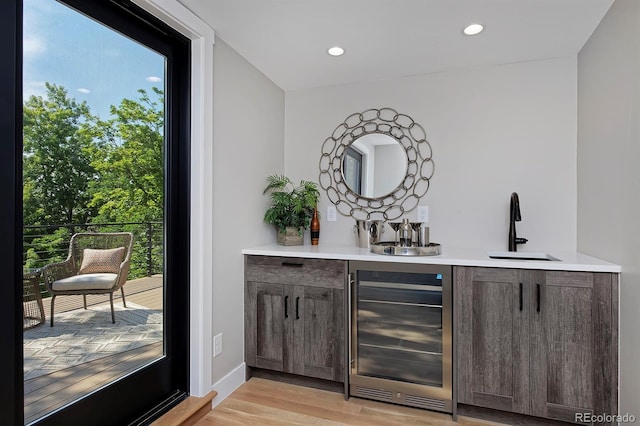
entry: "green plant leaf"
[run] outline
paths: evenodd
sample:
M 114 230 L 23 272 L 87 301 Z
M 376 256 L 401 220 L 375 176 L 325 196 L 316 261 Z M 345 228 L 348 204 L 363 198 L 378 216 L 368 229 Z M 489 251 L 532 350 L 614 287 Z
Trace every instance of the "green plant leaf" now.
M 312 216 L 320 196 L 317 184 L 309 181 L 301 180 L 299 186 L 295 186 L 289 178 L 283 175 L 272 175 L 267 177 L 267 185 L 262 194 L 270 194 L 271 205 L 265 213 L 264 222 L 275 225 L 278 229 L 284 231 L 286 227 L 301 227 L 306 230 L 309 227 Z

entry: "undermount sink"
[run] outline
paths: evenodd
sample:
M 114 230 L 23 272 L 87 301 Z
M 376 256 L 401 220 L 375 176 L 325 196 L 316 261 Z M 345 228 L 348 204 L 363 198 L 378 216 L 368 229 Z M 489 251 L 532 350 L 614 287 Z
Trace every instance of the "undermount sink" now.
M 561 260 L 547 253 L 539 252 L 519 252 L 502 251 L 498 252 L 488 252 L 488 257 L 495 259 L 504 259 L 525 260 L 548 261 L 559 261 Z

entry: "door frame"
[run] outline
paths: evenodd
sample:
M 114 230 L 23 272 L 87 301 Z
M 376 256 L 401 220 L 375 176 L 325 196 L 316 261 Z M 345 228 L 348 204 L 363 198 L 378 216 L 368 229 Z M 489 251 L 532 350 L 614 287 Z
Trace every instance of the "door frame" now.
M 211 213 L 213 209 L 213 130 L 213 62 L 215 38 L 215 31 L 200 18 L 176 0 L 130 0 L 191 40 L 191 189 L 190 288 L 190 395 L 203 396 L 212 390 L 213 338 L 211 305 L 213 296 L 213 262 L 213 218 Z M 216 400 L 222 399 L 234 389 L 224 386 L 217 389 L 218 393 Z
M 181 249 L 186 253 L 190 247 L 197 256 L 185 258 L 183 276 L 191 278 L 191 291 L 189 296 L 193 302 L 189 315 L 193 326 L 190 331 L 187 326 L 182 334 L 182 347 L 191 349 L 191 357 L 186 349 L 182 357 L 184 368 L 193 380 L 186 380 L 184 387 L 191 383 L 190 390 L 194 395 L 202 395 L 211 389 L 211 353 L 207 350 L 211 327 L 208 297 L 211 293 L 211 274 L 207 267 L 212 250 L 212 241 L 205 231 L 212 228 L 212 220 L 210 216 L 212 195 L 206 192 L 211 189 L 212 174 L 208 169 L 212 155 L 211 139 L 212 129 L 210 114 L 212 107 L 212 62 L 214 35 L 211 29 L 175 0 L 133 0 L 144 9 L 155 15 L 192 40 L 191 74 L 192 80 L 191 91 L 187 85 L 183 92 L 195 95 L 182 111 L 193 111 L 191 118 L 192 133 L 187 139 L 192 141 L 190 151 L 179 160 L 192 173 L 180 183 L 184 208 L 174 213 L 191 222 L 190 234 L 198 238 L 183 239 Z M 5 64 L 0 71 L 0 124 L 0 133 L 4 142 L 0 142 L 0 174 L 4 182 L 13 181 L 16 185 L 0 185 L 0 197 L 4 200 L 14 200 L 0 210 L 0 234 L 5 244 L 0 244 L 0 264 L 7 282 L 18 282 L 21 276 L 21 254 L 22 216 L 19 207 L 22 203 L 21 179 L 14 179 L 22 173 L 21 151 L 22 111 L 22 0 L 10 0 L 0 5 L 0 33 L 5 41 L 0 48 Z M 21 302 L 16 286 L 8 286 L 0 303 L 0 318 L 3 322 L 3 330 L 0 334 L 0 344 L 12 349 L 0 352 L 3 370 L 0 380 L 0 411 L 5 419 L 16 424 L 23 424 L 22 331 L 20 318 Z M 189 192 L 197 207 L 189 211 Z M 188 298 L 176 303 L 188 304 Z M 115 0 L 126 6 L 128 2 Z M 188 186 L 191 179 L 191 192 Z

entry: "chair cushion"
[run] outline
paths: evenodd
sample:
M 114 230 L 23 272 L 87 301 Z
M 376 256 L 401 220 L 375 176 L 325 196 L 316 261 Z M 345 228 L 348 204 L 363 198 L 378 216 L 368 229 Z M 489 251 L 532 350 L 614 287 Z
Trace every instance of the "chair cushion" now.
M 79 272 L 79 274 L 107 273 L 118 273 L 120 270 L 120 265 L 123 259 L 125 247 L 120 247 L 112 249 L 84 249 L 83 253 L 82 262 Z
M 51 286 L 54 291 L 72 291 L 95 290 L 104 290 L 112 288 L 118 275 L 114 273 L 96 273 L 94 274 L 81 274 L 54 281 Z

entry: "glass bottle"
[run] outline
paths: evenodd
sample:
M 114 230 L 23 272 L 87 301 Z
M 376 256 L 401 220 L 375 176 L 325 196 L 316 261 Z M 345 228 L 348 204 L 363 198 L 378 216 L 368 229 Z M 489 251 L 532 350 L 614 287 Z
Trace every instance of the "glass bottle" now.
M 314 211 L 310 226 L 311 240 L 311 244 L 314 245 L 318 245 L 319 241 L 320 227 L 320 222 L 318 216 L 317 207 Z

